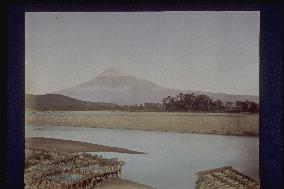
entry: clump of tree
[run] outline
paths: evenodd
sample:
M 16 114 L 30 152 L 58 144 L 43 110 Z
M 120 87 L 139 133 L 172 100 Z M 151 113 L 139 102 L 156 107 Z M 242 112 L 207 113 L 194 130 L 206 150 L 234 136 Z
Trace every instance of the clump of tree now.
M 256 103 L 252 101 L 248 101 L 249 100 L 245 101 L 237 101 L 236 104 L 236 108 L 237 106 L 240 110 L 240 112 L 244 112 L 257 113 L 259 112 L 259 104 Z
M 224 110 L 225 108 L 224 104 L 220 99 L 214 100 L 208 96 L 203 94 L 199 95 L 197 95 L 193 93 L 189 94 L 189 93 L 184 94 L 182 93 L 177 94 L 179 95 L 173 96 L 169 96 L 165 98 L 164 97 L 162 101 L 164 110 L 169 111 L 195 111 Z
M 243 102 L 241 101 L 237 101 L 235 105 L 231 102 L 227 102 L 225 103 L 218 99 L 215 100 L 206 95 L 202 94 L 201 95 L 197 95 L 193 93 L 188 93 L 184 94 L 182 93 L 177 94 L 179 95 L 173 96 L 169 96 L 165 98 L 163 98 L 162 103 L 163 110 L 171 112 L 176 111 L 186 112 L 189 111 L 201 111 L 222 112 L 248 112 L 255 113 L 259 112 L 258 104 L 254 102 L 247 101 Z

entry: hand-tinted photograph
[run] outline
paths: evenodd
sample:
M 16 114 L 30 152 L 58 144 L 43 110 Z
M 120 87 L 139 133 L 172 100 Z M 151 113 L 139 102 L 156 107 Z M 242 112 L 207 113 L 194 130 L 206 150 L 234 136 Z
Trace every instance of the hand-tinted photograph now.
M 83 188 L 88 189 L 214 189 L 259 189 L 259 47 L 260 15 L 259 11 L 163 11 L 161 12 L 25 12 L 25 164 L 24 181 L 26 189 L 79 189 Z

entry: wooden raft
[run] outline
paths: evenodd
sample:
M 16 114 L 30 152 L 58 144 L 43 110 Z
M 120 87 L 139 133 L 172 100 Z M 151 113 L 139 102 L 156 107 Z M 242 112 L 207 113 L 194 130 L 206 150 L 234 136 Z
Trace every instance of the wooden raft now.
M 235 170 L 230 166 L 227 166 L 219 168 L 213 169 L 197 172 L 198 177 L 196 183 L 195 189 L 247 189 L 259 189 L 259 182 L 256 180 L 239 172 L 239 171 Z

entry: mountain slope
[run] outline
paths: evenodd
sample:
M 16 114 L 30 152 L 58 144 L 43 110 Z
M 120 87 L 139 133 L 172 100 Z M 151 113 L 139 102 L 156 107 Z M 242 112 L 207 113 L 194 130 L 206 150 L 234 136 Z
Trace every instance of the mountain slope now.
M 115 109 L 119 108 L 119 106 L 113 103 L 91 102 L 83 101 L 72 98 L 58 94 L 54 94 L 36 95 L 26 94 L 25 97 L 25 106 L 26 110 L 31 110 L 46 111 L 50 110 L 57 111 L 65 111 L 94 110 L 108 110 Z
M 246 100 L 258 102 L 258 96 L 242 95 L 235 95 L 218 93 L 214 93 L 198 91 L 181 90 L 171 89 L 164 87 L 158 85 L 150 81 L 133 76 L 122 73 L 113 69 L 109 69 L 102 73 L 96 77 L 86 82 L 80 84 L 74 87 L 68 88 L 63 90 L 57 91 L 55 93 L 64 95 L 72 97 L 77 99 L 96 102 L 106 102 L 115 103 L 121 105 L 128 105 L 148 103 L 160 103 L 164 97 L 177 95 L 179 93 L 191 92 L 197 94 L 205 94 L 212 98 L 221 100 L 225 102 L 245 101 Z

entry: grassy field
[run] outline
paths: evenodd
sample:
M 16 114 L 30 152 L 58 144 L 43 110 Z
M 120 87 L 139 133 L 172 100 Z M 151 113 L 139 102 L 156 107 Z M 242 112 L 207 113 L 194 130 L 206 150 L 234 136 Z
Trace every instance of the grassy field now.
M 259 132 L 259 114 L 241 114 L 219 113 L 179 113 L 157 112 L 119 112 L 121 111 L 105 112 L 101 112 L 32 112 L 26 113 L 25 122 L 29 125 L 41 125 L 68 126 L 83 127 L 106 128 L 142 130 L 161 131 L 184 133 L 199 133 L 237 135 L 258 136 Z

